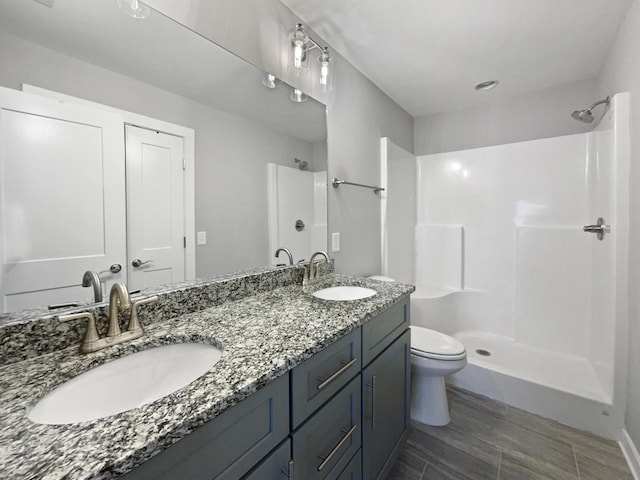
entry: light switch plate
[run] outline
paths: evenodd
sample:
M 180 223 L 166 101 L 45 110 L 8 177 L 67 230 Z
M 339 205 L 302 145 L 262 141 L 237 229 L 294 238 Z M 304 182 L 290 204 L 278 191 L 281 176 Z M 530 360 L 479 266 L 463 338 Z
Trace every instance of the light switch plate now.
M 340 251 L 340 233 L 338 232 L 334 232 L 336 233 L 332 233 L 331 240 L 332 238 L 332 242 L 331 249 L 332 253 Z
M 201 232 L 197 232 L 197 245 L 206 245 L 207 242 L 206 237 L 206 231 L 199 231 Z

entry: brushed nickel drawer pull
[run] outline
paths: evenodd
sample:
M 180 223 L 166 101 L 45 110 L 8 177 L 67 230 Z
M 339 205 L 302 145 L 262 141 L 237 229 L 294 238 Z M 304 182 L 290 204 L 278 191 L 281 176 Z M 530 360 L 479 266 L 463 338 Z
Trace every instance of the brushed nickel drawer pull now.
M 294 471 L 294 461 L 295 460 L 291 459 L 288 462 L 286 471 L 283 469 L 281 470 L 284 475 L 289 479 L 293 479 Z
M 375 430 L 375 390 L 376 376 L 374 375 L 371 380 L 371 382 L 366 382 L 366 386 L 371 388 L 371 415 L 364 418 L 371 421 L 371 426 L 372 430 Z
M 338 443 L 331 451 L 326 458 L 319 456 L 322 461 L 322 463 L 316 468 L 319 473 L 328 463 L 341 447 L 349 438 L 353 434 L 357 428 L 357 424 L 355 424 L 347 431 L 342 439 Z
M 322 382 L 317 386 L 317 390 L 320 390 L 326 387 L 330 383 L 356 363 L 358 357 L 356 357 L 346 363 L 344 363 L 342 367 L 325 380 L 321 377 L 318 377 L 318 382 Z

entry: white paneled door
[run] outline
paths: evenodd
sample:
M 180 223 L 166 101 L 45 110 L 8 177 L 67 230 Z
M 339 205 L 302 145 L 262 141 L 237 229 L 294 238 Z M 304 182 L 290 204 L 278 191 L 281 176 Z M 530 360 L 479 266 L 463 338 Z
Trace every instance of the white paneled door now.
M 92 292 L 79 286 L 85 270 L 108 271 L 102 277 L 107 285 L 115 281 L 124 281 L 126 269 L 116 274 L 108 273 L 110 265 L 126 263 L 125 184 L 124 143 L 122 132 L 123 118 L 117 114 L 56 101 L 0 87 L 0 311 L 10 311 L 89 297 Z
M 185 280 L 185 248 L 184 187 L 183 138 L 167 134 L 127 125 L 126 131 L 127 211 L 129 262 L 129 289 L 140 289 Z

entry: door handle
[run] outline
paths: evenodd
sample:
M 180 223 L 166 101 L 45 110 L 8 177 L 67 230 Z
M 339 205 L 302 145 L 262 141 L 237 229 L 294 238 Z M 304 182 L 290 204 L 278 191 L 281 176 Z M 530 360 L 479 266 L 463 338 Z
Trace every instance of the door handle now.
M 134 259 L 132 262 L 132 266 L 136 268 L 138 268 L 146 264 L 152 263 L 153 261 L 151 260 L 143 261 L 140 259 Z

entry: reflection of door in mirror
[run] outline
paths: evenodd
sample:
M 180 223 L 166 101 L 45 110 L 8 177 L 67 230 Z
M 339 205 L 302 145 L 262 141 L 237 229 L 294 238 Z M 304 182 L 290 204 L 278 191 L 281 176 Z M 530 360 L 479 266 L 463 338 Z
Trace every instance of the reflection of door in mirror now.
M 1 246 L 4 250 L 0 283 L 1 301 L 0 312 L 7 312 L 49 304 L 68 303 L 87 297 L 91 294 L 80 286 L 84 271 L 98 271 L 104 294 L 115 281 L 126 281 L 132 290 L 185 280 L 185 238 L 184 149 L 182 137 L 131 126 L 126 127 L 126 163 L 124 155 L 123 116 L 85 105 L 77 106 L 67 98 L 65 103 L 8 89 L 0 89 L 2 147 L 0 154 L 2 196 L 0 200 Z M 118 263 L 125 268 L 114 275 L 108 268 Z M 145 264 L 136 267 L 131 265 L 136 258 Z M 125 165 L 128 190 L 125 194 Z
M 123 264 L 126 259 L 124 170 L 122 120 L 118 115 L 66 104 L 3 88 L 0 92 L 0 135 L 2 139 L 0 153 L 0 206 L 2 273 L 0 277 L 1 311 L 5 312 L 88 297 L 90 293 L 79 285 L 85 270 L 105 271 L 113 264 Z M 125 271 L 109 275 L 108 282 L 123 281 Z
M 129 288 L 134 290 L 178 282 L 185 280 L 185 256 L 184 197 L 183 138 L 128 125 L 125 130 L 126 138 L 127 216 L 129 275 Z
M 327 240 L 326 210 L 327 182 L 327 171 L 314 172 L 273 164 L 268 164 L 269 198 L 269 233 L 271 256 L 279 246 L 287 248 L 291 251 L 295 263 L 308 259 L 313 252 L 320 250 L 326 250 Z M 281 264 L 287 260 L 272 258 L 272 264 Z

